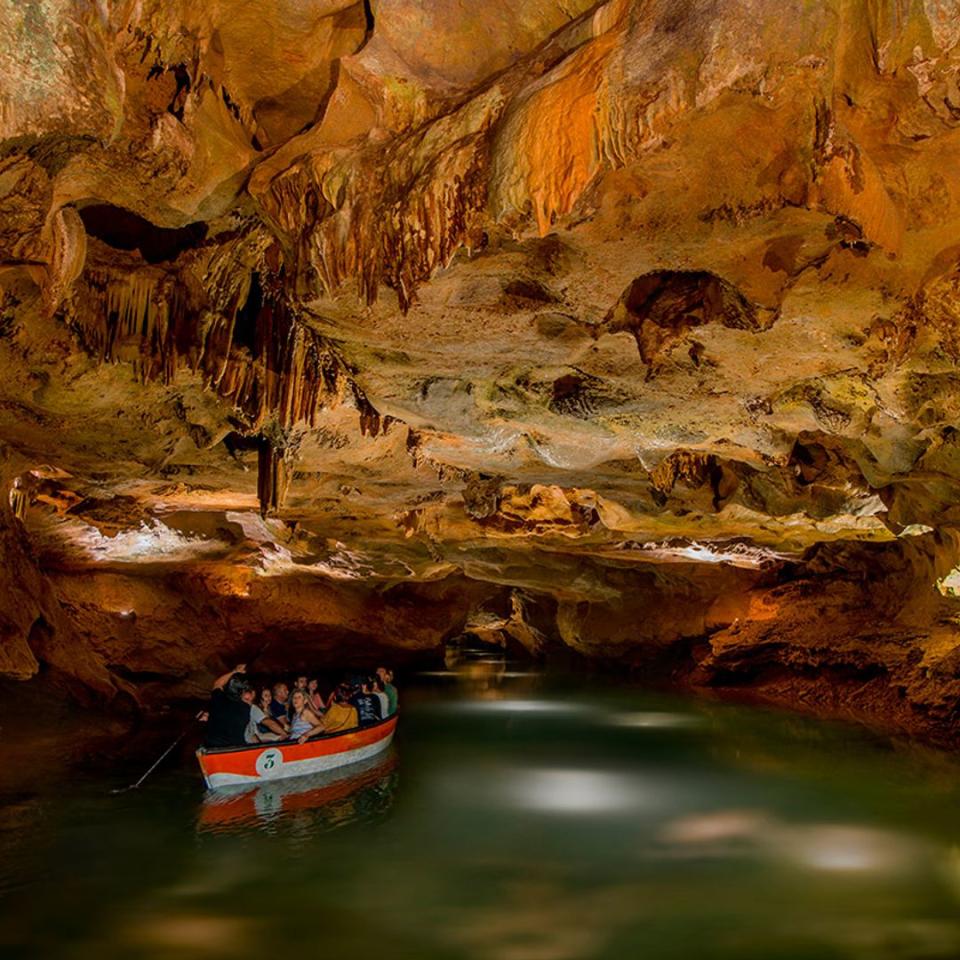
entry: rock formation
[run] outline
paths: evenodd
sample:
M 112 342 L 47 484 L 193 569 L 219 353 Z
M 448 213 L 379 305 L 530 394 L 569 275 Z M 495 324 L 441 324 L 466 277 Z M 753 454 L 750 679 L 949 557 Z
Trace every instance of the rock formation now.
M 960 4 L 953 0 L 535 0 L 470 4 L 454 0 L 247 0 L 198 4 L 172 0 L 0 0 L 0 420 L 4 602 L 0 608 L 0 672 L 23 679 L 48 668 L 86 696 L 144 701 L 199 691 L 226 660 L 261 653 L 267 663 L 430 650 L 466 629 L 540 654 L 563 648 L 699 685 L 738 686 L 779 701 L 887 720 L 949 738 L 960 688 L 960 432 Z

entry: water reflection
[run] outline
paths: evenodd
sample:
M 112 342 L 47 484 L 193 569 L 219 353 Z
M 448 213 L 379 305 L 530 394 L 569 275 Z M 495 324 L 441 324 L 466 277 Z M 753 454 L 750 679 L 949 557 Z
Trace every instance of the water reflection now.
M 655 794 L 636 779 L 607 771 L 595 771 L 582 769 L 517 771 L 505 781 L 503 793 L 509 803 L 520 809 L 546 813 L 576 815 L 586 814 L 605 815 L 634 813 L 656 803 Z
M 358 820 L 385 814 L 392 803 L 398 780 L 398 764 L 395 750 L 391 749 L 384 754 L 343 768 L 305 776 L 270 781 L 250 787 L 242 786 L 206 792 L 198 818 L 198 828 L 202 831 L 218 832 L 265 827 L 279 819 L 299 813 L 310 813 L 314 829 L 340 826 Z
M 612 713 L 606 717 L 610 725 L 642 729 L 676 729 L 697 727 L 703 723 L 702 719 L 693 714 L 687 714 L 676 712 L 654 711 Z
M 767 811 L 722 810 L 685 817 L 668 822 L 660 833 L 660 840 L 670 855 L 700 858 L 721 858 L 764 857 L 797 867 L 827 872 L 885 875 L 906 874 L 932 865 L 933 849 L 930 844 L 904 833 L 868 828 L 854 824 L 792 824 L 781 821 Z
M 252 957 L 318 947 L 330 954 L 382 953 L 419 960 L 822 960 L 955 960 L 960 954 L 960 831 L 954 814 L 960 797 L 960 769 L 951 758 L 888 745 L 845 728 L 716 705 L 694 704 L 616 687 L 605 690 L 542 677 L 515 677 L 497 666 L 431 677 L 405 689 L 395 752 L 346 770 L 202 796 L 193 765 L 167 770 L 145 790 L 110 799 L 102 779 L 63 770 L 31 804 L 41 815 L 27 815 L 23 795 L 10 790 L 6 824 L 18 843 L 7 846 L 0 828 L 0 954 L 57 960 Z M 9 851 L 16 851 L 14 884 Z
M 446 705 L 447 709 L 467 714 L 472 713 L 485 713 L 516 714 L 535 713 L 547 716 L 565 717 L 576 716 L 580 717 L 594 713 L 594 709 L 584 704 L 557 700 L 537 699 L 507 699 L 487 700 Z

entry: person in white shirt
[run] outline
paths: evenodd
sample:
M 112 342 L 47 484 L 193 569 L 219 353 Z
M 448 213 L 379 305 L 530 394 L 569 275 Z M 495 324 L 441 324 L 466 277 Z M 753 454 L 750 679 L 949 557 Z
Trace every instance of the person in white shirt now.
M 241 700 L 250 706 L 250 717 L 245 732 L 245 741 L 249 744 L 264 742 L 273 742 L 284 739 L 286 734 L 280 724 L 268 717 L 264 712 L 255 702 L 255 690 L 250 686 L 241 693 Z M 264 723 L 272 732 L 263 733 L 258 730 L 258 724 Z
M 381 706 L 381 717 L 385 719 L 389 716 L 390 712 L 389 705 L 389 699 L 384 690 L 384 685 L 379 676 L 373 676 L 370 680 L 371 691 L 376 695 L 380 702 Z

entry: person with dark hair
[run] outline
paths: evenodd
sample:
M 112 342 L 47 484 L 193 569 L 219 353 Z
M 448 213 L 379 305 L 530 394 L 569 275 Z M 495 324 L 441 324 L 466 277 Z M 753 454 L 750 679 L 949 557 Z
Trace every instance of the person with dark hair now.
M 389 709 L 388 716 L 396 712 L 398 705 L 398 692 L 393 683 L 394 675 L 393 670 L 382 666 L 377 668 L 376 673 L 382 683 L 389 702 Z
M 281 681 L 274 684 L 272 701 L 270 706 L 272 718 L 278 722 L 285 723 L 289 721 L 290 704 L 289 699 L 289 689 L 286 683 Z
M 390 714 L 389 699 L 385 693 L 383 681 L 376 675 L 370 678 L 371 692 L 376 696 L 380 703 L 381 718 L 387 718 Z
M 309 679 L 307 687 L 307 691 L 309 703 L 314 712 L 320 715 L 325 709 L 324 699 L 319 691 L 319 684 L 317 679 Z
M 273 719 L 285 729 L 289 726 L 285 715 L 274 717 L 272 709 L 273 695 L 271 688 L 267 686 L 262 689 L 259 701 L 256 704 L 266 717 Z M 265 722 L 261 721 L 258 725 L 258 733 L 269 739 L 276 737 L 271 733 Z
M 322 719 L 324 732 L 329 733 L 339 733 L 359 727 L 359 720 L 356 708 L 351 705 L 349 701 L 351 692 L 349 685 L 341 684 L 334 692 L 327 710 Z
M 361 683 L 359 689 L 354 692 L 350 700 L 351 705 L 356 709 L 360 726 L 366 726 L 377 722 L 382 719 L 380 701 L 372 692 L 369 678 L 364 678 Z
M 238 664 L 235 668 L 222 675 L 213 684 L 204 741 L 204 745 L 212 748 L 236 746 L 244 744 L 251 719 L 251 709 L 254 690 L 245 677 L 246 664 Z M 264 716 L 263 720 L 273 732 L 284 734 L 283 727 Z
M 279 721 L 273 721 L 266 712 L 256 703 L 256 691 L 249 683 L 240 696 L 243 702 L 250 705 L 250 718 L 245 733 L 245 743 L 252 744 L 266 742 L 275 742 L 284 738 L 287 733 L 276 733 L 277 728 L 286 731 L 285 726 Z

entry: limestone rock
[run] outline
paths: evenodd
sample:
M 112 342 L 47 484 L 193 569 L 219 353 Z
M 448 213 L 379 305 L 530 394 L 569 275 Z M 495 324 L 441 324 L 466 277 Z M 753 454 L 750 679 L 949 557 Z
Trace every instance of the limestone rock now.
M 268 648 L 275 662 L 434 650 L 467 627 L 544 654 L 560 645 L 700 684 L 761 686 L 771 698 L 827 704 L 815 689 L 865 689 L 863 711 L 931 732 L 951 725 L 957 605 L 960 378 L 960 32 L 953 3 L 885 0 L 540 0 L 470 4 L 445 0 L 57 3 L 0 3 L 0 400 L 7 599 L 0 612 L 0 671 L 21 678 L 50 667 L 104 697 L 154 698 L 196 691 L 226 660 Z

